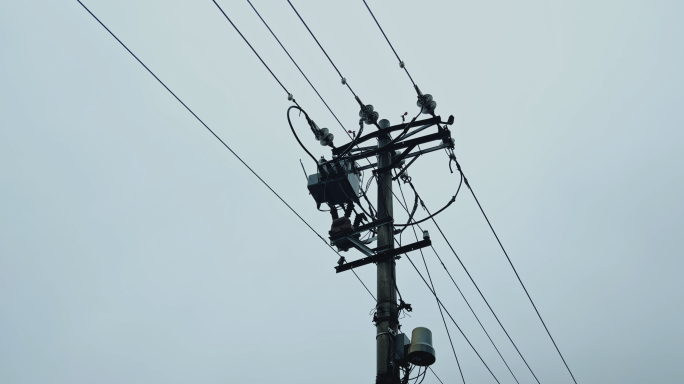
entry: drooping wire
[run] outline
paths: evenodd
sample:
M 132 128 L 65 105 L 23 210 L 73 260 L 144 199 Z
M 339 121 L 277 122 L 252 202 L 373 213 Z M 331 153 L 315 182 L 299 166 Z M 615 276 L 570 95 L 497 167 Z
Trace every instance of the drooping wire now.
M 285 91 L 288 95 L 288 97 L 291 97 L 291 94 L 285 87 L 271 70 L 248 41 L 232 21 L 227 15 L 216 1 L 212 0 L 217 7 L 238 33 L 252 50 L 253 52 L 259 59 L 266 68 Z M 297 104 L 293 99 L 292 101 Z
M 496 239 L 506 257 L 516 276 L 520 284 L 524 290 L 537 315 L 545 329 L 554 346 L 575 383 L 577 384 L 575 378 L 551 334 L 539 312 L 528 291 L 522 281 L 518 273 L 506 251 L 481 205 L 467 179 L 463 173 L 459 164 L 456 162 L 458 169 L 464 177 L 466 185 L 470 191 Z
M 311 35 L 318 45 L 330 62 L 339 75 L 343 82 L 348 88 L 354 96 L 357 100 L 358 98 L 352 89 L 349 84 L 334 63 L 330 57 L 315 36 L 303 19 L 294 6 L 289 0 L 287 0 L 288 2 L 299 18 Z
M 349 138 L 352 139 L 351 135 L 334 113 L 327 103 L 298 65 L 281 42 L 272 30 L 253 5 L 250 0 L 247 0 L 250 5 L 255 12 L 273 36 L 302 75 L 330 112 L 338 123 L 343 129 Z
M 366 7 L 373 18 L 390 47 L 399 61 L 400 67 L 404 69 L 410 80 L 414 86 L 415 89 L 416 85 L 406 67 L 404 62 L 402 61 L 382 28 L 379 23 L 377 19 L 371 10 L 366 1 L 367 0 L 363 0 L 363 1 L 366 6 Z
M 197 115 L 160 79 L 103 23 L 79 0 L 77 1 L 100 25 L 126 49 L 162 86 L 189 112 L 227 149 L 255 176 L 284 204 L 317 236 L 332 250 L 339 256 L 341 256 L 321 235 L 317 233 L 305 219 L 300 215 L 263 179 L 234 151 Z M 353 269 L 351 270 L 357 278 L 374 300 L 377 301 L 375 297 Z

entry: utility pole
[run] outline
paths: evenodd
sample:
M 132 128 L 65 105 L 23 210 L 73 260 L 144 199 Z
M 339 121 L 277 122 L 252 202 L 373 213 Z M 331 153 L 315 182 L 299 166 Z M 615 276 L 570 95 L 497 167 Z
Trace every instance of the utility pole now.
M 430 246 L 431 241 L 426 230 L 422 240 L 394 248 L 394 228 L 411 225 L 412 213 L 407 224 L 395 223 L 393 215 L 392 170 L 397 169 L 398 177 L 409 181 L 406 171 L 421 155 L 443 149 L 453 149 L 454 143 L 447 126 L 453 124 L 453 115 L 445 122 L 433 114 L 436 104 L 430 95 L 424 95 L 419 92 L 418 103 L 422 112 L 433 116 L 417 122 L 417 116 L 412 120 L 392 127 L 387 119 L 378 121 L 378 113 L 373 111 L 373 105 L 365 105 L 356 97 L 361 107 L 358 134 L 350 143 L 338 147 L 332 145 L 333 137 L 326 128 L 319 128 L 304 112 L 310 127 L 320 144 L 332 147 L 332 160 L 319 159 L 317 173 L 308 176 L 307 187 L 320 210 L 321 204 L 328 204 L 333 221 L 329 232 L 330 246 L 336 246 L 341 253 L 354 248 L 366 257 L 349 261 L 341 255 L 334 270 L 339 273 L 370 264 L 377 264 L 377 301 L 373 321 L 376 327 L 376 384 L 395 384 L 406 383 L 413 366 L 427 367 L 435 362 L 435 353 L 430 330 L 421 326 L 412 331 L 412 342 L 405 334 L 399 333 L 399 314 L 401 310 L 412 311 L 411 305 L 403 302 L 397 303 L 396 260 L 403 254 Z M 376 168 L 374 172 L 378 185 L 377 208 L 375 212 L 362 187 L 362 170 Z M 364 123 L 377 127 L 377 131 L 362 135 Z M 288 121 L 295 136 L 300 144 L 313 159 L 311 154 L 299 140 L 289 119 L 289 111 L 301 107 L 291 107 L 288 111 Z M 361 204 L 360 197 L 366 198 L 370 209 L 368 214 Z M 421 149 L 419 145 L 437 141 L 437 146 Z M 373 139 L 377 139 L 377 145 L 359 146 Z M 357 160 L 368 159 L 368 165 L 358 165 Z M 436 126 L 437 132 L 430 134 L 425 130 Z M 342 208 L 344 216 L 338 216 L 338 207 Z M 359 206 L 363 212 L 357 213 L 354 206 Z M 349 217 L 356 212 L 353 224 Z M 368 246 L 375 241 L 377 247 Z M 371 159 L 377 159 L 377 163 L 373 163 Z M 417 208 L 417 199 L 413 211 Z
M 378 319 L 376 326 L 377 381 L 393 383 L 398 381 L 398 373 L 395 368 L 389 373 L 389 362 L 393 359 L 395 339 L 398 329 L 398 315 L 395 283 L 396 275 L 394 257 L 377 263 L 377 298 L 376 315 Z M 392 157 L 392 152 L 385 152 L 379 155 L 378 169 L 386 169 L 377 175 L 378 185 L 378 193 L 377 200 L 378 212 L 377 219 L 393 218 L 392 181 L 391 167 Z M 377 242 L 378 249 L 394 249 L 394 243 L 393 225 L 389 223 L 378 227 Z M 378 135 L 378 148 L 382 147 L 391 141 L 389 133 Z M 378 123 L 381 129 L 387 129 L 390 125 L 388 120 L 384 119 Z

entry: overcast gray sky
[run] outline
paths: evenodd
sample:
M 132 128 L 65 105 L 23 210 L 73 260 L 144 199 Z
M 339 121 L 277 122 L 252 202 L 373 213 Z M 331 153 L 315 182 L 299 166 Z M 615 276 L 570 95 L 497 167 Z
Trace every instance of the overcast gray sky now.
M 351 273 L 334 274 L 337 257 L 145 71 L 76 1 L 1 1 L 0 12 L 0 383 L 174 383 L 279 382 L 328 383 L 373 382 L 375 374 L 375 330 L 369 314 L 375 303 Z M 682 257 L 684 84 L 684 2 L 680 1 L 368 1 L 419 87 L 436 98 L 438 115 L 455 117 L 456 155 L 579 383 L 680 383 L 684 374 Z M 84 3 L 322 235 L 330 228 L 330 216 L 317 211 L 306 189 L 299 158 L 311 173 L 313 169 L 286 126 L 287 96 L 210 1 L 88 1 Z M 467 189 L 437 220 L 542 384 L 572 382 Z M 402 113 L 415 114 L 415 92 L 361 1 L 292 0 L 362 101 L 373 104 L 382 117 L 398 124 Z M 347 128 L 355 128 L 359 108 L 285 0 L 253 2 Z M 313 119 L 344 143 L 341 129 L 244 0 L 222 0 L 220 4 Z M 415 311 L 401 322 L 405 331 L 421 325 L 432 329 L 438 358 L 433 368 L 445 384 L 461 380 L 434 299 L 405 258 L 397 262 L 399 288 Z M 424 252 L 439 295 L 502 384 L 514 382 L 433 253 Z M 441 257 L 522 384 L 535 382 L 434 227 L 426 224 Z M 422 157 L 410 170 L 415 184 L 429 207 L 438 208 L 450 198 L 458 181 L 442 152 Z M 455 328 L 449 326 L 467 383 L 495 382 Z M 304 141 L 317 155 L 328 155 L 296 120 Z M 359 268 L 359 276 L 375 291 L 375 266 Z

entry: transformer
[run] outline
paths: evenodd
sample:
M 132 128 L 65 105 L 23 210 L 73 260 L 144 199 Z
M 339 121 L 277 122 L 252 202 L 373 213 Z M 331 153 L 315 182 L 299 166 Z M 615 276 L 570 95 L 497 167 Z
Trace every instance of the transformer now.
M 360 190 L 360 172 L 358 169 L 358 164 L 352 161 L 346 161 L 342 160 L 333 164 L 321 162 L 319 166 L 319 172 L 308 176 L 308 190 L 315 200 L 318 208 L 325 202 L 331 207 L 337 205 L 341 206 L 353 202 L 359 202 L 358 198 Z

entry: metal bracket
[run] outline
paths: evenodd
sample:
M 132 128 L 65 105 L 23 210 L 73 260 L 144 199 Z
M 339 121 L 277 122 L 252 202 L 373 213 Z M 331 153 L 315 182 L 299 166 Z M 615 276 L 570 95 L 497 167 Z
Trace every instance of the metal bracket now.
M 358 160 L 379 154 L 418 145 L 432 141 L 446 138 L 451 136 L 451 132 L 445 129 L 441 129 L 436 133 L 432 134 L 409 140 L 399 142 L 379 148 L 359 153 L 359 154 L 345 156 L 345 160 L 350 161 L 354 161 Z
M 375 263 L 387 260 L 400 254 L 405 253 L 429 246 L 431 245 L 431 240 L 428 238 L 421 241 L 394 249 L 392 249 L 361 259 L 356 260 L 342 265 L 335 268 L 337 273 L 338 273 L 372 263 Z
M 424 120 L 416 121 L 412 123 L 399 124 L 397 125 L 388 127 L 388 128 L 373 132 L 362 137 L 359 137 L 355 144 L 358 145 L 373 138 L 390 133 L 394 131 L 407 129 L 407 124 L 409 128 L 420 126 L 430 126 L 436 124 L 441 123 L 441 116 L 436 116 Z M 337 147 L 332 150 L 332 154 L 336 156 L 346 151 L 352 143 L 349 143 L 344 145 Z

